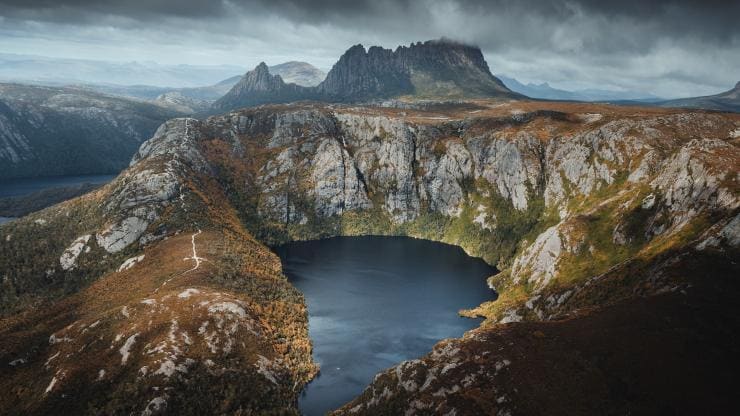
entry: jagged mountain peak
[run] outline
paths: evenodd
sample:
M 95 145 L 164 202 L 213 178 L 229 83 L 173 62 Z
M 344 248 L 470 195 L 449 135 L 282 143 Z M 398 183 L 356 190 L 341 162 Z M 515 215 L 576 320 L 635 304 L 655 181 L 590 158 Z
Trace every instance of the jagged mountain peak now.
M 258 73 L 265 73 L 269 74 L 269 69 L 267 65 L 264 61 L 262 61 L 252 70 Z
M 220 110 L 267 103 L 281 103 L 307 99 L 331 102 L 356 102 L 405 96 L 449 99 L 491 97 L 518 98 L 522 96 L 509 90 L 499 79 L 493 76 L 479 47 L 443 38 L 398 47 L 394 50 L 375 45 L 368 48 L 361 44 L 355 44 L 344 52 L 323 80 L 315 88 L 283 83 L 283 79 L 270 74 L 269 68 L 264 62 L 248 73 L 229 93 L 216 103 L 213 109 Z
M 227 110 L 242 107 L 273 103 L 282 103 L 312 98 L 312 90 L 292 83 L 285 83 L 280 75 L 272 75 L 266 63 L 262 62 L 252 70 L 248 72 L 233 86 L 229 92 L 213 104 L 213 110 Z

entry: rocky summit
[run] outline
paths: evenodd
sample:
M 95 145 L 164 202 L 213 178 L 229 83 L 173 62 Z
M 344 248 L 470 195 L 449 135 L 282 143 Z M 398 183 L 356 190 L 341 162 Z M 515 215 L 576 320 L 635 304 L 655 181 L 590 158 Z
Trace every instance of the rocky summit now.
M 168 120 L 139 149 L 127 169 L 114 181 L 90 193 L 0 226 L 0 364 L 3 368 L 0 390 L 3 414 L 297 414 L 296 397 L 318 370 L 312 359 L 304 297 L 283 276 L 278 258 L 266 246 L 283 242 L 341 235 L 407 235 L 455 244 L 502 270 L 488 281 L 500 297 L 462 314 L 486 318 L 480 326 L 459 339 L 441 341 L 429 354 L 381 372 L 359 397 L 337 410 L 337 414 L 398 415 L 628 414 L 725 413 L 732 408 L 739 354 L 734 338 L 738 322 L 740 222 L 739 149 L 740 115 L 589 104 L 478 99 L 462 103 L 408 104 L 400 108 L 314 104 L 273 105 L 235 111 L 201 120 L 185 118 Z M 261 65 L 249 77 L 249 87 L 258 91 L 286 87 Z M 404 52 L 367 51 L 367 57 L 412 54 L 413 47 Z M 331 73 L 324 85 L 345 81 Z M 444 66 L 466 61 L 456 54 Z M 367 76 L 369 92 L 379 85 Z M 389 78 L 397 86 L 406 86 L 400 78 Z
M 268 103 L 281 103 L 304 100 L 332 102 L 357 102 L 406 96 L 412 96 L 417 98 L 452 99 L 479 97 L 521 98 L 522 96 L 511 91 L 498 79 L 492 75 L 479 48 L 443 39 L 397 47 L 395 51 L 374 46 L 366 50 L 362 45 L 356 45 L 348 49 L 331 69 L 324 80 L 315 87 L 303 87 L 293 84 L 285 84 L 282 78 L 270 75 L 267 66 L 262 64 L 246 74 L 232 90 L 214 104 L 215 110 L 226 110 Z

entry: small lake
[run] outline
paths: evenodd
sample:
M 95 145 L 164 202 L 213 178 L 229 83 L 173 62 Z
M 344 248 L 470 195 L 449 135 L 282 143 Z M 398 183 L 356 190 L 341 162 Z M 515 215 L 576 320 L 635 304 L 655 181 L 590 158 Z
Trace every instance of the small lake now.
M 322 415 L 341 406 L 360 394 L 378 372 L 408 359 L 418 358 L 430 352 L 433 345 L 442 339 L 462 336 L 464 332 L 477 326 L 480 321 L 461 317 L 457 314 L 460 309 L 471 308 L 497 296 L 486 284 L 486 278 L 498 271 L 481 260 L 467 256 L 462 249 L 449 245 L 403 237 L 339 237 L 324 240 L 292 243 L 275 248 L 282 261 L 284 272 L 291 282 L 304 293 L 309 310 L 309 333 L 314 345 L 313 358 L 321 367 L 321 374 L 309 384 L 299 399 L 299 408 L 307 416 Z
M 0 180 L 0 198 L 25 195 L 45 189 L 52 188 L 72 186 L 86 183 L 97 184 L 103 184 L 109 182 L 117 176 L 117 173 L 112 175 L 88 175 L 66 176 L 13 179 L 6 179 Z
M 10 217 L 4 217 L 0 216 L 0 225 L 1 225 L 14 219 L 16 218 Z

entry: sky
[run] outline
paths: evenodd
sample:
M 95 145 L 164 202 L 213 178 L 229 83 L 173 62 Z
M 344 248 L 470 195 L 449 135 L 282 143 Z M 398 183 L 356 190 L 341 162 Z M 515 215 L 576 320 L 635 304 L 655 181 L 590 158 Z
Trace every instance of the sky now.
M 548 82 L 555 87 L 567 89 L 593 88 L 643 91 L 667 98 L 712 94 L 730 89 L 740 78 L 740 1 L 690 0 L 554 0 L 550 1 L 508 0 L 305 0 L 0 0 L 0 53 L 30 54 L 54 57 L 122 61 L 154 61 L 162 64 L 235 65 L 249 69 L 263 60 L 271 65 L 291 60 L 307 61 L 327 71 L 345 50 L 355 44 L 393 48 L 413 42 L 445 37 L 479 46 L 494 74 L 504 74 L 524 82 Z

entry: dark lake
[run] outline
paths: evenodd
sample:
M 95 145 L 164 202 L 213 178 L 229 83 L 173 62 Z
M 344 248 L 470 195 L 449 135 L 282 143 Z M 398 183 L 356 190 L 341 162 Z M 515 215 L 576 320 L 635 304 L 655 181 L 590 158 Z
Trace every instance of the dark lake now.
M 309 332 L 314 345 L 313 358 L 321 367 L 321 374 L 309 384 L 299 400 L 300 409 L 306 416 L 322 415 L 341 406 L 361 393 L 377 373 L 404 360 L 420 357 L 431 351 L 432 346 L 441 339 L 462 336 L 464 332 L 477 326 L 478 320 L 459 317 L 457 312 L 461 309 L 474 307 L 487 300 L 495 299 L 496 294 L 486 285 L 486 278 L 497 271 L 481 260 L 467 256 L 462 249 L 450 245 L 402 237 L 339 237 L 324 240 L 292 243 L 275 248 L 282 261 L 285 274 L 294 285 L 305 294 L 309 312 Z
M 13 179 L 6 179 L 0 180 L 0 198 L 25 195 L 45 189 L 71 186 L 85 183 L 98 184 L 103 184 L 108 182 L 115 178 L 117 174 L 111 175 L 89 175 L 67 176 L 48 177 Z

